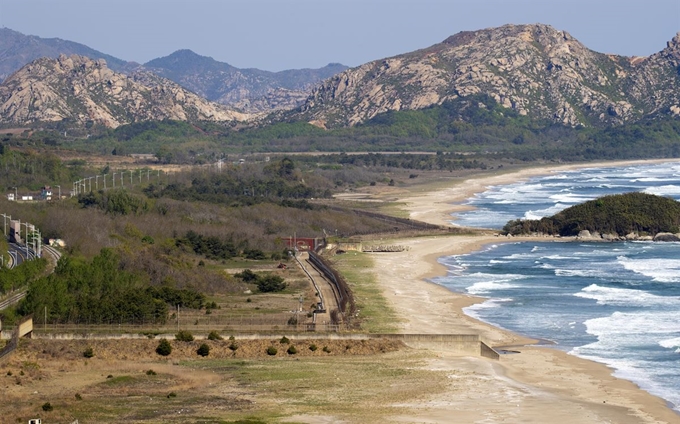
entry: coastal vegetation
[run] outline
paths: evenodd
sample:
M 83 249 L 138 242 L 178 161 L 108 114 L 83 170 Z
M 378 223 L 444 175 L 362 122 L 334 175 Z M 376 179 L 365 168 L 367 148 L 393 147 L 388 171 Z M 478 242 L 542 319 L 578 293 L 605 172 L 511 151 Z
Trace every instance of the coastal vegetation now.
M 576 236 L 582 231 L 596 232 L 602 234 L 613 234 L 622 237 L 632 233 L 639 235 L 653 235 L 663 232 L 680 233 L 680 202 L 664 197 L 638 192 L 622 194 L 606 196 L 570 207 L 550 217 L 546 217 L 539 220 L 514 220 L 507 223 L 503 228 L 504 234 L 521 235 L 536 233 L 551 235 L 570 236 Z

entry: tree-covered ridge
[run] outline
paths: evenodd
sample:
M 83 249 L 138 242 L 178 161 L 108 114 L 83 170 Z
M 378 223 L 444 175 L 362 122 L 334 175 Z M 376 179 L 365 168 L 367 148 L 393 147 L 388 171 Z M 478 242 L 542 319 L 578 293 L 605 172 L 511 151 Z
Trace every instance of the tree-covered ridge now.
M 70 323 L 163 323 L 167 320 L 168 304 L 194 308 L 202 308 L 205 296 L 191 289 L 178 289 L 167 286 L 157 287 L 149 286 L 149 279 L 144 272 L 132 272 L 121 268 L 120 256 L 113 249 L 102 249 L 101 253 L 90 261 L 63 255 L 53 273 L 30 283 L 27 296 L 19 306 L 19 312 L 23 315 L 32 314 L 47 314 L 46 318 L 51 322 Z
M 516 235 L 534 233 L 540 233 L 552 235 L 575 236 L 581 231 L 586 230 L 603 234 L 614 234 L 623 237 L 631 233 L 642 235 L 653 235 L 663 232 L 680 233 L 680 202 L 664 197 L 637 192 L 606 196 L 570 207 L 550 217 L 546 217 L 539 220 L 516 220 L 510 221 L 504 226 L 503 231 L 508 234 Z
M 225 167 L 222 172 L 197 174 L 186 184 L 179 182 L 169 184 L 163 187 L 152 185 L 144 189 L 144 193 L 151 198 L 168 197 L 178 200 L 201 201 L 227 204 L 233 206 L 251 205 L 264 202 L 277 203 L 288 207 L 309 208 L 308 204 L 302 200 L 318 197 L 330 197 L 330 190 L 307 185 L 291 159 L 283 158 L 251 172 L 245 172 L 237 167 Z

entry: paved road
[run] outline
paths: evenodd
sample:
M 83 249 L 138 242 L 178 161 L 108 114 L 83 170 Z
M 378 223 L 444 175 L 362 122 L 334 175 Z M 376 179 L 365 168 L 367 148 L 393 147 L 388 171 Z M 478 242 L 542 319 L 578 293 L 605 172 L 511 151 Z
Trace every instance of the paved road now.
M 322 325 L 331 322 L 330 312 L 338 308 L 337 294 L 335 292 L 334 287 L 308 260 L 309 257 L 307 252 L 303 252 L 298 255 L 299 264 L 311 279 L 321 298 L 325 312 L 315 314 L 317 325 Z

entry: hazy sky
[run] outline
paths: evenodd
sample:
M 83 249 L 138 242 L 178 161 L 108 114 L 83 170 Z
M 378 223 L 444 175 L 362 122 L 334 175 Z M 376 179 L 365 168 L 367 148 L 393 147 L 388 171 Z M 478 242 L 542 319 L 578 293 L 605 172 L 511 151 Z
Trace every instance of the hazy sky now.
M 473 30 L 513 23 L 545 23 L 570 33 L 590 48 L 599 52 L 643 56 L 658 52 L 680 29 L 680 0 L 361 0 L 183 0 L 0 0 L 0 25 L 30 35 L 60 38 L 81 43 L 113 56 L 142 63 L 185 48 L 241 68 L 256 68 L 273 71 L 295 68 L 320 67 L 334 61 L 351 66 L 429 46 L 463 30 Z

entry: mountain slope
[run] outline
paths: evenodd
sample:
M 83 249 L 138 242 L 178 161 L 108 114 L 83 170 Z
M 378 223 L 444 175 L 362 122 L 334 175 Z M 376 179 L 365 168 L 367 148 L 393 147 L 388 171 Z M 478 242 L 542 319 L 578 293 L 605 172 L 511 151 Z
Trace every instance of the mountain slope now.
M 75 54 L 88 57 L 92 59 L 105 59 L 109 67 L 113 70 L 119 72 L 128 71 L 140 65 L 125 61 L 98 51 L 82 44 L 56 38 L 43 38 L 36 36 L 28 35 L 6 28 L 0 28 L 0 82 L 33 60 L 43 57 L 56 58 L 62 54 L 69 56 Z
M 300 69 L 272 72 L 255 69 L 240 69 L 208 57 L 199 55 L 190 50 L 179 50 L 167 56 L 152 60 L 144 65 L 145 69 L 172 80 L 186 88 L 210 100 L 246 111 L 255 113 L 281 109 L 289 109 L 299 106 L 309 95 L 313 87 L 321 81 L 348 68 L 339 64 L 331 64 L 319 69 Z
M 315 89 L 295 116 L 325 127 L 352 126 L 388 111 L 420 109 L 450 101 L 460 101 L 464 108 L 465 99 L 477 94 L 488 95 L 504 107 L 539 120 L 546 120 L 570 126 L 616 125 L 659 114 L 680 114 L 680 35 L 675 37 L 664 50 L 647 58 L 632 58 L 602 54 L 590 50 L 567 33 L 545 25 L 511 25 L 483 30 L 459 33 L 429 48 L 365 64 L 345 71 L 331 78 Z
M 114 128 L 122 124 L 140 121 L 170 119 L 185 121 L 195 121 L 199 120 L 218 121 L 246 120 L 248 116 L 207 101 L 168 80 L 142 72 L 127 76 L 110 70 L 103 59 L 95 60 L 75 55 L 69 57 L 62 55 L 57 59 L 41 58 L 25 66 L 0 84 L 0 121 L 21 125 L 44 121 L 50 122 L 66 120 L 78 125 L 99 124 Z

